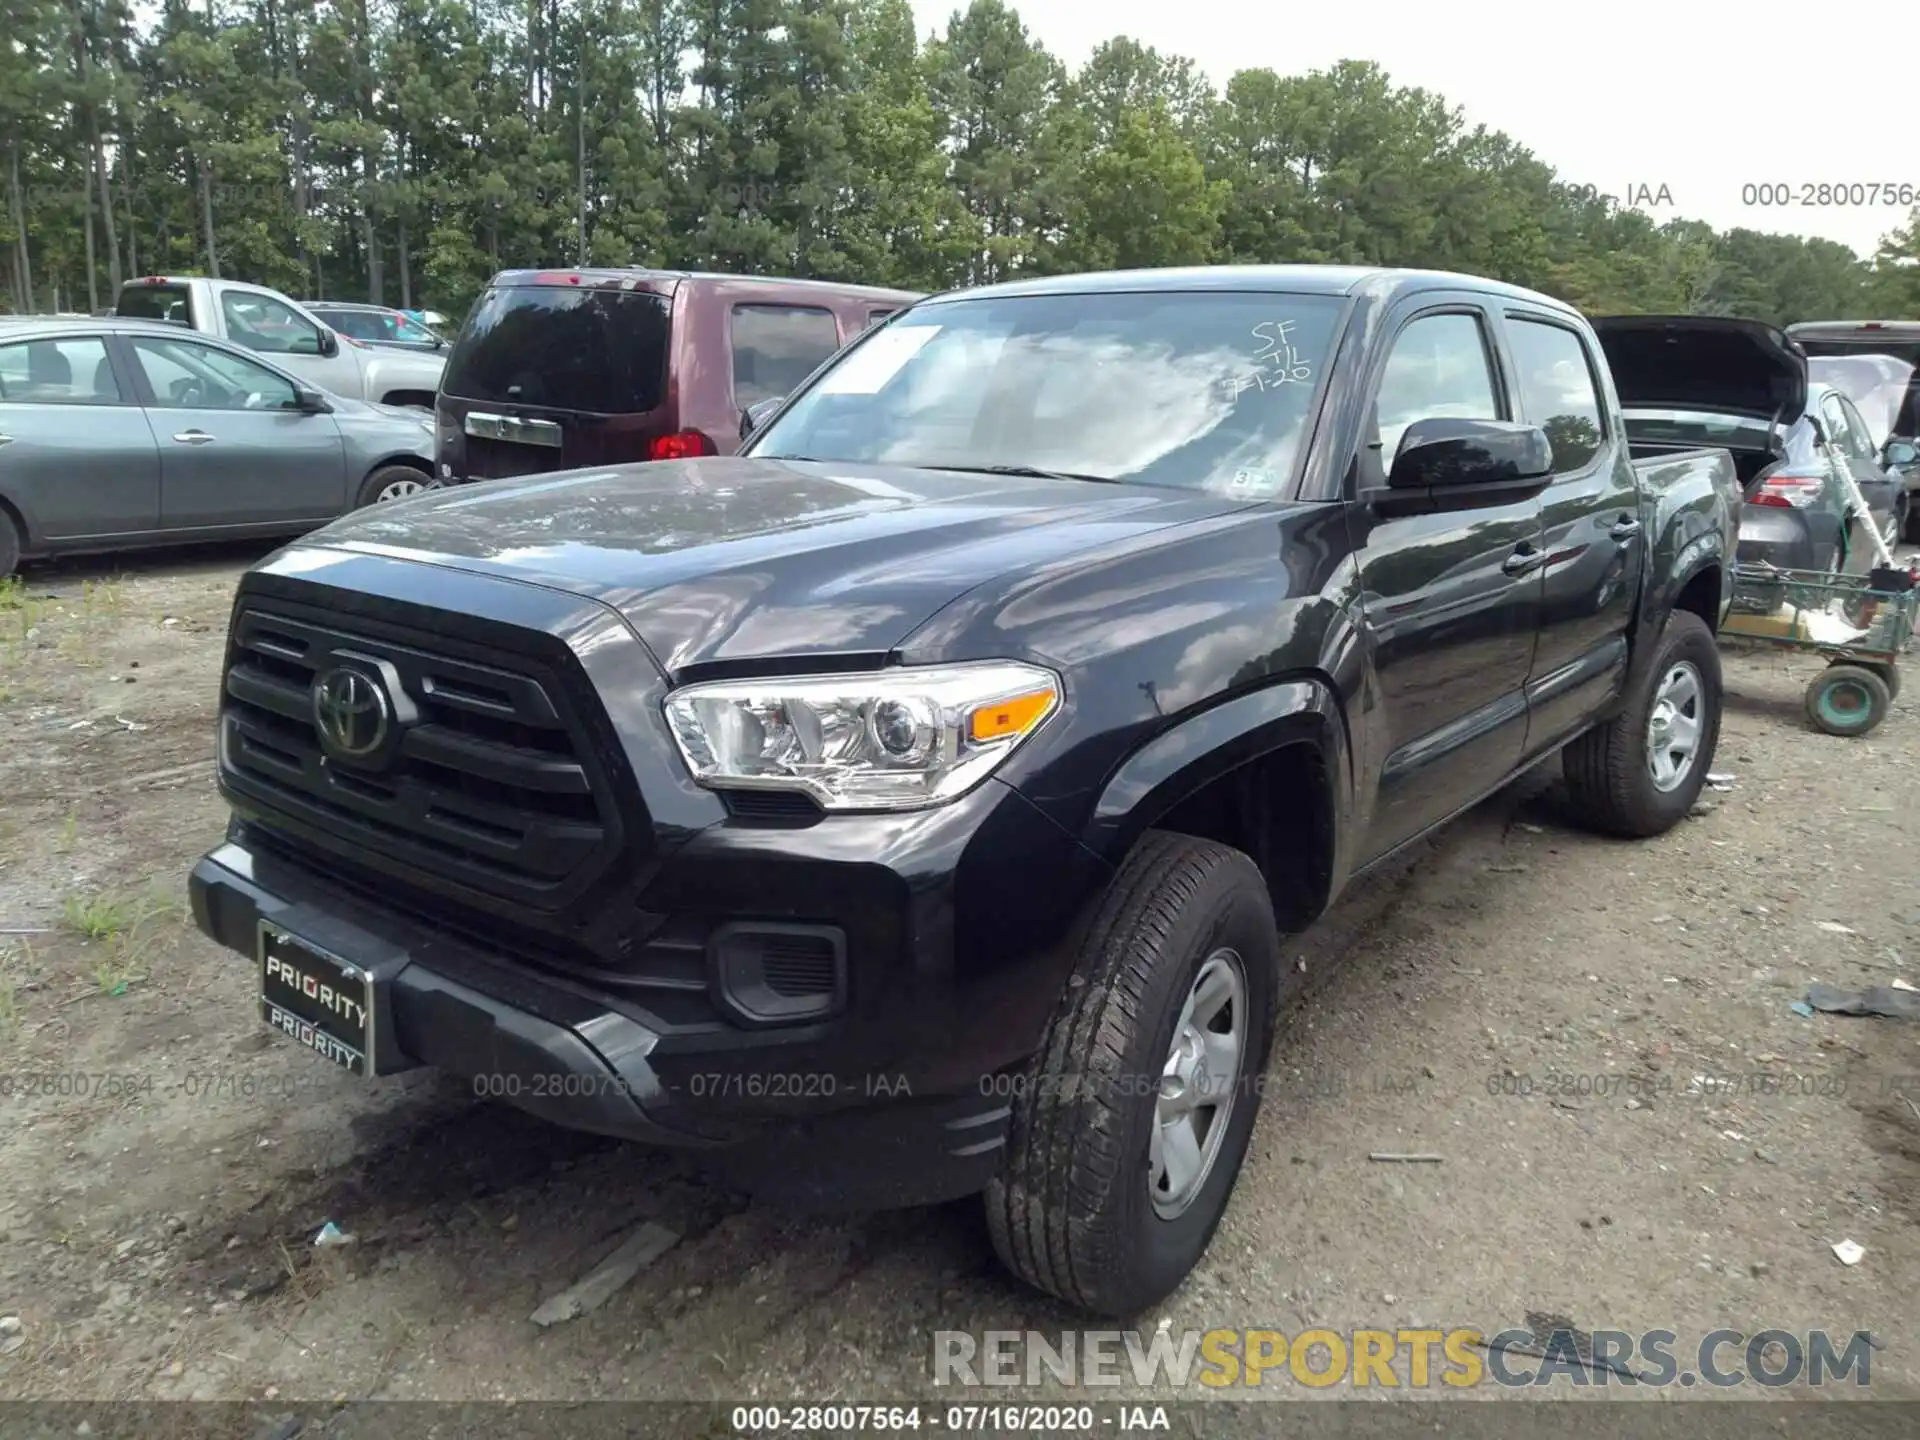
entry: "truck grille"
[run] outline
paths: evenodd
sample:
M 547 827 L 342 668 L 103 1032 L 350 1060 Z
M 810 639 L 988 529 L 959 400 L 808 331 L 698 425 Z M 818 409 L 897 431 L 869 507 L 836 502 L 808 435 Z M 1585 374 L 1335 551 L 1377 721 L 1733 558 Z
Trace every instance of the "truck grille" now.
M 602 869 L 621 827 L 586 734 L 558 683 L 532 662 L 490 654 L 490 664 L 451 655 L 428 634 L 339 628 L 338 620 L 255 603 L 243 607 L 234 620 L 222 706 L 220 763 L 230 790 L 294 823 L 357 863 L 391 861 L 536 910 L 557 910 Z M 314 701 L 316 678 L 344 666 L 388 690 L 395 715 L 390 746 L 361 762 L 323 745 Z

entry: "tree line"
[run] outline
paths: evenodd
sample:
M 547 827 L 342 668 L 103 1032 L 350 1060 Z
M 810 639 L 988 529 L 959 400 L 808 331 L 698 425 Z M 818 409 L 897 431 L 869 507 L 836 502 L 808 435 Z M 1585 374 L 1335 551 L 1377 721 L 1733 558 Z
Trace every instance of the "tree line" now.
M 904 0 L 162 0 L 157 14 L 123 0 L 0 0 L 1 292 L 17 311 L 100 309 L 128 276 L 182 270 L 266 283 L 296 295 L 463 311 L 498 268 L 638 264 L 834 278 L 928 290 L 1059 271 L 1191 263 L 1310 261 L 1427 266 L 1487 274 L 1554 294 L 1591 311 L 1730 313 L 1770 320 L 1920 316 L 1920 208 L 1866 261 L 1836 242 L 1655 219 L 1561 176 L 1510 136 L 1467 122 L 1440 94 L 1397 85 L 1370 61 L 1295 76 L 1252 67 L 1217 87 L 1188 60 L 1115 37 L 1075 71 L 1038 44 L 1003 0 L 976 0 L 923 42 Z

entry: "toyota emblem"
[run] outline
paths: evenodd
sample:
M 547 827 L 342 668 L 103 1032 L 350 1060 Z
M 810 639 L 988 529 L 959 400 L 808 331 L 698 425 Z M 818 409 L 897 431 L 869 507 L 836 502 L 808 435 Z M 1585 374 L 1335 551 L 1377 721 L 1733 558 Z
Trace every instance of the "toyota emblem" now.
M 312 688 L 312 708 L 316 726 L 326 746 L 344 757 L 364 758 L 378 751 L 387 738 L 392 718 L 392 704 L 382 683 L 359 669 L 339 667 L 317 675 Z

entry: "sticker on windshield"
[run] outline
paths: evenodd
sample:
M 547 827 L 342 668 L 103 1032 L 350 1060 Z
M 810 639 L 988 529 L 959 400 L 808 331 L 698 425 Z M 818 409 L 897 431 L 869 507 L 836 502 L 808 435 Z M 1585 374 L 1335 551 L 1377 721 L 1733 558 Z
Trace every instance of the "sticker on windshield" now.
M 1279 492 L 1280 484 L 1279 477 L 1275 472 L 1264 469 L 1236 469 L 1228 483 L 1227 492 L 1229 498 L 1250 500 L 1270 498 Z
M 877 394 L 943 327 L 936 325 L 896 326 L 877 332 L 821 381 L 817 391 L 823 394 Z

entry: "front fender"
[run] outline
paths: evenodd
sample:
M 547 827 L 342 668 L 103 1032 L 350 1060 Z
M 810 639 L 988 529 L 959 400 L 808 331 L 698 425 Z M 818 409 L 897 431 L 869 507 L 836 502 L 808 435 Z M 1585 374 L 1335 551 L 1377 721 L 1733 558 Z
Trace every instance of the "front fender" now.
M 414 355 L 400 352 L 363 356 L 362 375 L 366 399 L 377 400 L 383 395 L 397 391 L 412 391 L 437 392 L 445 365 L 445 358 Z
M 1136 749 L 1106 781 L 1083 832 L 1082 843 L 1116 868 L 1145 832 L 1176 806 L 1214 780 L 1287 745 L 1306 744 L 1315 747 L 1329 785 L 1329 813 L 1333 822 L 1333 873 L 1335 889 L 1350 868 L 1351 755 L 1346 723 L 1336 694 L 1325 676 L 1310 674 L 1276 681 L 1189 715 Z

